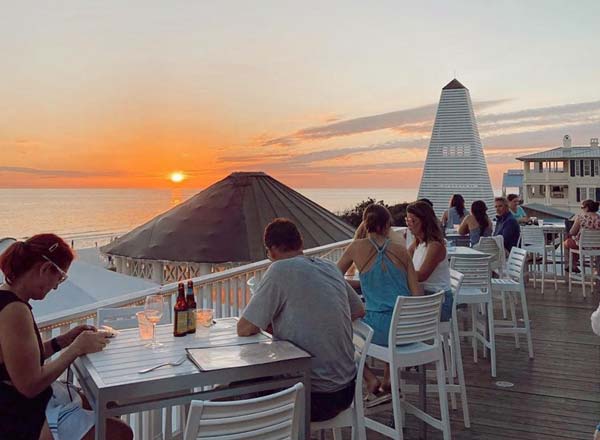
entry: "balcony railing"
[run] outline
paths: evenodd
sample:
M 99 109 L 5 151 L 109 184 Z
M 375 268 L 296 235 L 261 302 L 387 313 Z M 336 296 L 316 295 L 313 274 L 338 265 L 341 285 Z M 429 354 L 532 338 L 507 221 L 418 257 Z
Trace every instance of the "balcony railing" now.
M 236 267 L 219 272 L 192 278 L 199 307 L 215 308 L 215 317 L 223 317 L 238 316 L 249 300 L 249 290 L 247 284 L 248 279 L 255 276 L 259 281 L 270 264 L 269 259 Z M 42 320 L 38 321 L 38 326 L 44 338 L 49 338 L 62 333 L 79 324 L 94 324 L 96 319 L 96 311 L 100 308 L 112 308 L 139 305 L 143 303 L 147 295 L 160 293 L 165 296 L 170 302 L 177 293 L 177 281 L 162 286 L 134 292 L 110 299 L 73 309 L 68 314 L 60 313 L 45 316 Z M 336 262 L 352 240 L 343 241 L 305 250 L 305 255 L 318 256 Z

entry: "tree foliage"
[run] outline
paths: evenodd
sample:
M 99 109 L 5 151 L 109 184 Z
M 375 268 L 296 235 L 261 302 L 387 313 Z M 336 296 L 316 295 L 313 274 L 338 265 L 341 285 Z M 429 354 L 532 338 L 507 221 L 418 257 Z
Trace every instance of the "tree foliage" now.
M 380 204 L 386 207 L 390 212 L 392 216 L 392 226 L 406 226 L 406 209 L 409 203 L 405 202 L 393 205 L 388 205 L 382 200 L 377 201 L 376 199 L 368 198 L 368 199 L 361 201 L 352 208 L 344 211 L 338 215 L 341 219 L 353 226 L 358 227 L 362 221 L 363 213 L 367 206 L 374 203 Z

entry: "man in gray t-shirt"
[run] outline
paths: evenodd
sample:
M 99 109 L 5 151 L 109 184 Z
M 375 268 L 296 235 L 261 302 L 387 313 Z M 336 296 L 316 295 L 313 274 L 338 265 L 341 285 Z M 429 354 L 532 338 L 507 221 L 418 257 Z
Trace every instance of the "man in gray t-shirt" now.
M 270 258 L 274 261 L 257 287 L 254 295 L 244 311 L 238 323 L 238 335 L 243 336 L 253 335 L 261 329 L 269 329 L 276 338 L 288 340 L 312 354 L 311 397 L 312 409 L 311 420 L 316 421 L 330 418 L 349 406 L 352 401 L 356 371 L 354 359 L 354 346 L 352 340 L 352 320 L 364 316 L 364 307 L 359 297 L 346 281 L 336 265 L 323 259 L 303 256 L 302 239 L 295 225 L 289 220 L 277 219 L 265 229 L 265 242 Z

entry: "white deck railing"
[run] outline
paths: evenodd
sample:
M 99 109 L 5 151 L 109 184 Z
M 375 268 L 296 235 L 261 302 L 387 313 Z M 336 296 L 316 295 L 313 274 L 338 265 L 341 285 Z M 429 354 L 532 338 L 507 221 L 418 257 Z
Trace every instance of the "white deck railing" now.
M 198 277 L 192 279 L 199 307 L 214 308 L 216 317 L 223 317 L 238 316 L 245 306 L 249 298 L 249 290 L 246 282 L 252 277 L 260 279 L 270 264 L 269 259 Z M 98 308 L 124 307 L 142 304 L 148 294 L 162 293 L 171 301 L 177 293 L 177 281 L 162 286 L 134 292 L 110 299 L 73 309 L 67 314 L 63 313 L 58 313 L 47 315 L 37 323 L 43 338 L 48 338 L 67 331 L 74 326 L 81 324 L 94 324 L 96 319 L 96 312 Z M 351 240 L 347 240 L 306 250 L 304 255 L 318 256 L 336 262 L 339 258 Z

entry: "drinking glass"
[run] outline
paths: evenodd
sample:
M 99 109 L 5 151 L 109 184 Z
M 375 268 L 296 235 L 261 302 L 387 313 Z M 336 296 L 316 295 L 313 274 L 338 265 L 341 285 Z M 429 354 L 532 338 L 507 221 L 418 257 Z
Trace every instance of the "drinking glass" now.
M 152 325 L 152 342 L 146 346 L 153 349 L 156 349 L 164 345 L 156 341 L 156 325 L 161 319 L 164 311 L 163 296 L 154 294 L 155 295 L 149 295 L 146 297 L 144 310 L 145 312 L 146 318 Z
M 196 315 L 197 325 L 200 326 L 204 327 L 208 327 L 212 326 L 213 322 L 213 309 L 197 309 L 196 311 Z

